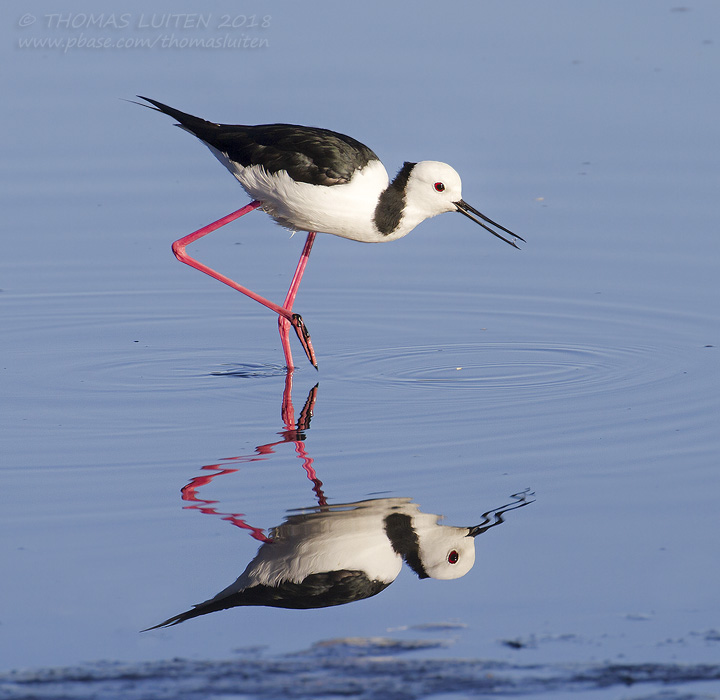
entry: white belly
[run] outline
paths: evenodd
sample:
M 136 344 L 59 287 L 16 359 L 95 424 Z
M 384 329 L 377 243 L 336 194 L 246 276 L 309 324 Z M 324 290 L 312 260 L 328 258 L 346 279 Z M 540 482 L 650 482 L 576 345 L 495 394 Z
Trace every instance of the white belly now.
M 349 183 L 329 186 L 321 186 L 294 181 L 284 170 L 270 175 L 262 166 L 243 167 L 231 161 L 222 153 L 211 147 L 214 154 L 238 180 L 249 195 L 255 199 L 263 202 L 262 208 L 280 224 L 292 230 L 327 233 L 362 242 L 382 242 L 399 238 L 408 231 L 383 235 L 376 229 L 373 219 L 380 194 L 387 188 L 389 181 L 387 171 L 380 161 L 372 161 L 364 168 L 356 172 Z

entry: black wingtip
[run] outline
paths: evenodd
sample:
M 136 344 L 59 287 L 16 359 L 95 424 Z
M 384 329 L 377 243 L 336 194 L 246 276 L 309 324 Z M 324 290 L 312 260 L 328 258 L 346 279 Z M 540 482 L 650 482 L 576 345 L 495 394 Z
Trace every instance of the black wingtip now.
M 179 126 L 208 143 L 208 137 L 213 135 L 219 127 L 219 125 L 174 108 L 161 102 L 145 96 L 137 95 L 139 99 L 144 100 L 150 104 L 144 106 L 167 115 L 176 120 Z
M 177 116 L 191 116 L 156 100 L 140 95 L 136 95 L 139 99 L 144 100 L 151 104 L 145 104 L 137 102 L 134 103 L 148 108 L 171 116 L 179 120 Z
M 172 617 L 156 625 L 147 628 L 140 631 L 142 633 L 153 630 L 170 627 L 178 624 L 200 614 L 193 609 Z
M 154 111 L 160 111 L 155 107 L 135 100 L 124 98 L 119 98 L 120 100 L 146 108 L 150 109 Z M 140 96 L 135 96 L 141 99 L 147 99 Z
M 139 95 L 136 95 L 136 97 L 151 104 L 135 103 L 153 110 L 163 112 L 166 110 L 173 109 L 151 98 Z

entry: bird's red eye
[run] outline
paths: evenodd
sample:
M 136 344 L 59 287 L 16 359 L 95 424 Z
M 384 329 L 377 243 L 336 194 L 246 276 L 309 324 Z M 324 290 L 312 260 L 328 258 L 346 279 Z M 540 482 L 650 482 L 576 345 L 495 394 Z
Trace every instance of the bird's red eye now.
M 459 560 L 459 555 L 457 551 L 456 550 L 452 550 L 448 555 L 448 563 L 452 564 L 456 564 Z
M 438 192 L 442 192 L 446 189 L 444 183 L 440 182 L 436 182 L 434 185 L 434 189 Z

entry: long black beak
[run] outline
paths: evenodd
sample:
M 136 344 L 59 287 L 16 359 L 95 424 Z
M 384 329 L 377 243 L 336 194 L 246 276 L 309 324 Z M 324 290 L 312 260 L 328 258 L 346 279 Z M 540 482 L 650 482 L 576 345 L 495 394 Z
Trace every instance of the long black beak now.
M 480 219 L 510 235 L 514 239 L 518 239 L 525 242 L 523 238 L 493 221 L 481 213 L 461 199 L 453 204 L 457 207 L 457 211 L 463 214 L 495 236 L 499 238 L 515 248 L 519 248 L 514 240 L 510 240 L 491 228 L 480 220 Z

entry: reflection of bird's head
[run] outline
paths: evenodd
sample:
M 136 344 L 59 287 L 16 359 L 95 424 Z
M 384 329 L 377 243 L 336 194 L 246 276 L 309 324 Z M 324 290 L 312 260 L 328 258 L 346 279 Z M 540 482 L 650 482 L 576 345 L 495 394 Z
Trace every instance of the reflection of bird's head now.
M 432 528 L 418 530 L 419 550 L 419 556 L 424 570 L 428 577 L 445 580 L 459 578 L 468 573 L 475 563 L 475 541 L 468 533 L 468 528 L 436 525 Z
M 398 553 L 419 578 L 454 579 L 464 575 L 473 567 L 475 560 L 474 539 L 469 528 L 439 525 L 437 515 L 421 513 L 413 503 L 410 516 L 407 512 L 394 512 L 385 518 L 385 530 L 394 550 Z

